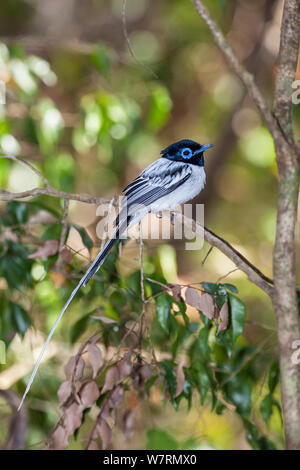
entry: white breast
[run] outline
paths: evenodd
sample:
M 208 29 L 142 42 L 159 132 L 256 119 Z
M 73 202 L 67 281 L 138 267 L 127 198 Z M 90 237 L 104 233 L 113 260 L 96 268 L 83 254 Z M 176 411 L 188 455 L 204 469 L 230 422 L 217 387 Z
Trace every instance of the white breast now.
M 177 206 L 181 204 L 185 203 L 191 200 L 201 192 L 204 187 L 206 178 L 205 174 L 204 167 L 200 167 L 195 165 L 193 168 L 192 173 L 188 180 L 180 186 L 170 194 L 161 198 L 150 206 L 153 212 L 173 209 Z

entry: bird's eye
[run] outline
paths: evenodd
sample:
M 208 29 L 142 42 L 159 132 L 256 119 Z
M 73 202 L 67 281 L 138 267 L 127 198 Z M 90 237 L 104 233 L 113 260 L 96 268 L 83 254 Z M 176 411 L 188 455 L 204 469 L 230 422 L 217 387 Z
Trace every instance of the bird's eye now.
M 184 148 L 183 150 L 182 148 L 181 155 L 182 157 L 186 159 L 189 159 L 192 155 L 192 150 L 189 148 Z

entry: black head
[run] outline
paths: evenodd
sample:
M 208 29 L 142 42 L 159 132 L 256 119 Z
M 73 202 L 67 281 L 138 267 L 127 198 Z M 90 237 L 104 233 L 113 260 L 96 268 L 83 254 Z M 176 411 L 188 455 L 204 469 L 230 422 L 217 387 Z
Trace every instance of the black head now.
M 169 146 L 165 149 L 161 151 L 162 157 L 167 158 L 174 161 L 180 161 L 200 166 L 204 166 L 204 160 L 203 155 L 204 151 L 211 147 L 211 144 L 203 145 L 191 140 L 186 139 L 174 143 Z

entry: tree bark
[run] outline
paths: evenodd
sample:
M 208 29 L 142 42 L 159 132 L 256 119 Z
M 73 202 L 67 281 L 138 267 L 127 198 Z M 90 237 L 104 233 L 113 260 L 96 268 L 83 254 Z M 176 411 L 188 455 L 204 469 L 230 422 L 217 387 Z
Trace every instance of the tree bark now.
M 295 229 L 297 218 L 297 207 L 299 188 L 299 175 L 298 156 L 294 144 L 292 120 L 292 84 L 295 79 L 298 58 L 300 25 L 300 4 L 298 0 L 286 0 L 284 4 L 281 32 L 281 39 L 274 105 L 274 114 L 286 139 L 275 139 L 276 154 L 279 177 L 278 192 L 276 238 L 274 248 L 273 264 L 274 268 L 274 282 L 273 305 L 277 317 L 280 354 L 281 390 L 286 448 L 289 449 L 300 449 L 300 366 L 292 362 L 293 348 L 293 342 L 300 339 L 296 285 L 295 248 Z
M 211 16 L 201 0 L 192 0 L 195 7 L 211 31 L 216 43 L 226 58 L 231 68 L 242 81 L 257 107 L 274 140 L 278 170 L 278 193 L 276 235 L 273 259 L 274 281 L 274 290 L 269 292 L 277 318 L 280 354 L 281 391 L 286 449 L 300 449 L 300 365 L 294 364 L 292 360 L 294 342 L 300 339 L 296 282 L 295 249 L 295 229 L 297 217 L 297 209 L 299 189 L 299 177 L 300 151 L 296 146 L 294 140 L 292 114 L 292 103 L 293 83 L 296 73 L 299 49 L 300 21 L 300 0 L 285 0 L 284 4 L 281 31 L 280 50 L 279 55 L 273 113 L 269 110 L 267 102 L 261 94 L 252 77 L 241 64 L 219 28 Z

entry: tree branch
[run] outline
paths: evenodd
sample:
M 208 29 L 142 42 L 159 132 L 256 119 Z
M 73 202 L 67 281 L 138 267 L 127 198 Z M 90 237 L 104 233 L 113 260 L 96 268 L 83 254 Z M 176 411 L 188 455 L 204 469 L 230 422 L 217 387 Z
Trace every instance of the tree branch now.
M 299 7 L 297 0 L 289 0 L 285 2 L 283 13 L 281 33 L 281 39 L 278 64 L 276 82 L 274 105 L 274 114 L 282 130 L 286 136 L 290 144 L 294 143 L 292 119 L 292 112 L 293 108 L 292 104 L 293 82 L 294 82 L 297 68 L 299 47 L 299 32 L 300 28 Z
M 204 238 L 206 242 L 212 246 L 217 248 L 238 267 L 241 271 L 245 273 L 250 281 L 262 290 L 269 296 L 272 297 L 273 291 L 273 286 L 272 288 L 273 281 L 262 273 L 261 271 L 248 260 L 237 250 L 225 240 L 206 227 L 203 227 L 192 219 L 178 212 L 179 217 L 181 216 L 183 222 L 186 227 L 190 226 L 192 228 L 193 232 L 201 236 L 204 229 Z
M 13 193 L 5 190 L 0 190 L 0 200 L 9 201 L 11 200 L 22 199 L 29 197 L 34 197 L 40 195 L 46 195 L 57 198 L 67 200 L 74 200 L 79 201 L 84 203 L 95 204 L 107 203 L 111 200 L 103 198 L 87 196 L 74 193 L 68 193 L 61 191 L 57 190 L 51 186 L 47 179 L 32 165 L 28 162 L 19 157 L 11 155 L 0 155 L 0 158 L 4 158 L 12 160 L 20 163 L 26 166 L 32 170 L 41 180 L 45 184 L 46 188 L 33 188 L 33 189 L 17 193 Z
M 253 78 L 244 68 L 225 39 L 223 34 L 208 12 L 201 0 L 192 0 L 195 7 L 211 31 L 216 43 L 225 56 L 233 71 L 237 74 L 244 84 L 256 105 L 274 140 L 279 174 L 276 237 L 274 249 L 274 288 L 270 293 L 278 323 L 278 335 L 280 347 L 280 363 L 282 398 L 286 444 L 287 449 L 300 449 L 300 370 L 291 360 L 294 341 L 299 338 L 298 308 L 297 299 L 295 259 L 295 228 L 297 216 L 297 208 L 299 188 L 299 170 L 300 160 L 299 151 L 294 142 L 292 120 L 292 84 L 295 78 L 298 57 L 300 28 L 300 6 L 298 0 L 285 0 L 283 13 L 279 59 L 274 104 L 274 117 L 270 111 L 268 105 L 254 82 Z M 249 278 L 257 285 L 266 280 L 254 270 Z M 264 290 L 264 284 L 259 286 Z
M 226 241 L 205 226 L 204 231 L 204 237 L 207 243 L 217 248 L 226 256 L 242 271 L 247 275 L 249 280 L 263 290 L 267 295 L 272 296 L 273 289 L 272 286 L 273 281 L 266 276 L 240 253 Z M 25 197 L 33 197 L 42 194 L 63 199 L 64 201 L 75 200 L 91 204 L 112 202 L 106 199 L 80 195 L 81 194 L 67 193 L 58 191 L 52 187 L 43 175 L 28 162 L 17 157 L 9 156 L 3 158 L 8 158 L 26 165 L 39 176 L 46 186 L 46 188 L 37 188 L 27 191 L 19 193 L 9 193 L 0 189 L 0 200 L 10 200 L 21 199 Z M 183 224 L 188 225 L 198 234 L 203 234 L 203 227 L 192 219 L 184 216 L 179 211 L 177 214 L 182 217 Z M 65 205 L 64 215 L 62 221 L 65 222 L 68 212 L 68 205 Z M 60 249 L 63 246 L 61 240 Z
M 205 22 L 210 30 L 217 45 L 224 55 L 231 68 L 242 81 L 257 107 L 271 134 L 275 138 L 282 138 L 283 136 L 275 118 L 274 117 L 271 112 L 268 104 L 255 83 L 253 75 L 248 72 L 242 65 L 229 44 L 226 40 L 221 30 L 211 16 L 201 0 L 192 0 L 196 10 Z
M 279 140 L 275 140 L 276 153 L 279 176 L 276 233 L 273 264 L 274 268 L 274 287 L 273 306 L 277 317 L 280 352 L 281 387 L 286 447 L 290 449 L 300 449 L 300 367 L 292 362 L 293 344 L 300 337 L 296 285 L 295 240 L 295 229 L 297 221 L 297 210 L 299 187 L 299 166 L 296 152 L 294 152 L 294 141 L 292 121 L 292 84 L 295 78 L 298 56 L 300 28 L 300 6 L 298 0 L 285 0 L 283 14 L 278 69 L 276 83 L 276 92 L 274 102 L 274 113 L 290 145 L 289 149 Z

